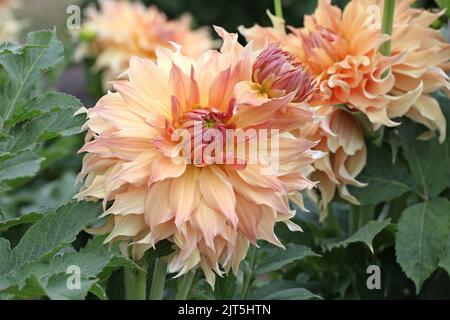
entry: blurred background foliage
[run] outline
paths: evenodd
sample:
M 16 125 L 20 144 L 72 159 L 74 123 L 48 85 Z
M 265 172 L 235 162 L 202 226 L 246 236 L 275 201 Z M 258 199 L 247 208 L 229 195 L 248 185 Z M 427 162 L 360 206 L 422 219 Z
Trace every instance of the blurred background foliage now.
M 450 277 L 440 268 L 425 282 L 420 295 L 415 293 L 414 283 L 406 277 L 396 262 L 394 243 L 397 219 L 383 220 L 387 210 L 384 203 L 377 204 L 372 214 L 378 217 L 378 232 L 374 234 L 374 241 L 364 242 L 346 239 L 356 231 L 347 222 L 351 213 L 351 206 L 337 200 L 332 206 L 329 218 L 322 224 L 318 222 L 319 213 L 312 203 L 306 203 L 312 214 L 307 215 L 299 214 L 297 220 L 305 232 L 301 234 L 290 233 L 284 226 L 278 226 L 277 232 L 284 243 L 290 243 L 292 249 L 284 252 L 263 244 L 258 257 L 261 266 L 270 276 L 257 277 L 255 284 L 256 289 L 248 297 L 258 299 L 276 292 L 298 288 L 305 288 L 326 298 L 450 298 Z M 83 137 L 79 135 L 59 138 L 44 142 L 37 152 L 46 159 L 42 164 L 39 175 L 14 181 L 13 192 L 4 192 L 0 198 L 0 214 L 8 220 L 32 212 L 41 212 L 49 208 L 56 208 L 69 201 L 76 190 L 75 177 L 81 166 L 81 155 L 77 155 L 77 150 L 82 146 Z M 57 90 L 71 94 L 82 100 L 86 107 L 93 107 L 99 92 L 93 94 L 87 90 L 93 88 L 92 77 L 87 77 L 85 68 L 74 64 L 70 58 L 75 46 L 65 26 L 67 5 L 78 4 L 83 7 L 95 4 L 95 0 L 23 0 L 24 5 L 18 12 L 18 16 L 28 20 L 28 27 L 24 32 L 23 39 L 28 31 L 56 27 L 58 37 L 64 43 L 66 60 L 54 72 L 50 79 L 56 79 L 55 83 L 48 83 Z M 265 26 L 271 24 L 265 10 L 273 10 L 273 0 L 143 0 L 148 5 L 155 4 L 172 19 L 188 12 L 193 16 L 194 27 L 217 25 L 224 26 L 228 31 L 236 32 L 239 25 L 250 26 L 256 23 Z M 202 278 L 199 282 L 192 298 L 233 298 L 237 286 L 241 286 L 243 274 L 241 272 L 236 280 L 233 275 L 218 280 L 216 291 L 212 292 Z M 313 13 L 317 0 L 283 0 L 284 15 L 289 25 L 301 26 L 304 14 Z M 368 291 L 365 286 L 366 268 L 370 264 L 380 264 L 386 275 L 383 279 L 383 291 Z M 122 298 L 115 284 L 120 283 L 122 276 L 119 271 L 113 274 L 107 286 L 107 292 L 110 298 Z M 20 225 L 4 233 L 13 246 L 27 229 L 28 225 Z M 436 8 L 435 2 L 431 0 L 416 1 L 418 7 Z M 85 244 L 89 236 L 82 232 L 77 238 L 76 246 Z M 169 291 L 176 288 L 177 280 L 170 278 L 168 285 Z M 332 2 L 342 7 L 347 1 L 339 0 Z M 435 27 L 439 28 L 446 18 L 442 17 Z M 249 263 L 245 261 L 242 269 L 245 274 Z M 278 260 L 286 263 L 275 265 L 269 263 Z M 443 194 L 446 198 L 450 193 L 450 186 Z M 368 245 L 373 245 L 375 255 L 370 252 Z M 367 221 L 359 221 L 360 228 Z M 405 203 L 409 198 L 399 199 Z M 378 191 L 367 189 L 369 193 Z M 322 257 L 317 257 L 315 253 L 320 253 Z M 389 161 L 383 164 L 391 165 Z

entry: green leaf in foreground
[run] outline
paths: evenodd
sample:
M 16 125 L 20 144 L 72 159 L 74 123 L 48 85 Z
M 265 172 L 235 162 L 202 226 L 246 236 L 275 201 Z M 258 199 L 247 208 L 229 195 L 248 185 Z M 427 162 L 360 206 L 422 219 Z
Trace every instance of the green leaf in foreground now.
M 264 297 L 263 300 L 302 300 L 317 299 L 321 299 L 321 297 L 313 293 L 306 289 L 302 288 L 290 288 L 292 289 L 287 289 L 279 291 L 274 292 Z
M 416 287 L 416 291 L 419 292 L 423 283 L 432 273 L 438 266 L 439 260 L 443 253 L 447 243 L 448 236 L 450 232 L 450 202 L 446 199 L 440 198 L 436 198 L 426 202 L 414 205 L 404 210 L 397 226 L 398 230 L 396 237 L 396 242 L 395 246 L 397 261 L 407 276 L 412 279 Z
M 2 232 L 7 230 L 13 227 L 24 224 L 33 223 L 39 220 L 43 215 L 44 214 L 36 212 L 32 212 L 18 217 L 4 220 L 0 220 L 0 232 Z
M 27 107 L 21 110 L 11 117 L 10 122 L 11 125 L 28 120 L 43 114 L 57 110 L 63 110 L 67 108 L 80 108 L 82 105 L 81 101 L 77 99 L 77 98 L 67 94 L 59 92 L 48 92 L 33 98 L 27 102 Z
M 41 162 L 45 159 L 30 151 L 27 151 L 14 156 L 6 160 L 0 162 L 0 181 L 11 180 L 24 177 L 32 177 L 39 171 Z
M 306 257 L 319 256 L 306 246 L 291 243 L 287 245 L 285 250 L 278 248 L 273 248 L 269 249 L 266 257 L 260 263 L 255 271 L 255 274 L 260 274 L 267 273 L 273 271 L 278 270 L 291 263 L 302 259 Z
M 352 243 L 356 243 L 360 242 L 365 244 L 369 248 L 372 253 L 374 253 L 373 245 L 372 245 L 374 237 L 390 224 L 389 220 L 384 221 L 370 221 L 353 234 L 353 235 L 346 239 L 338 242 L 326 244 L 326 248 L 329 250 L 340 247 L 346 247 Z
M 21 239 L 18 244 L 12 251 L 12 268 L 16 268 L 22 266 L 26 263 L 32 262 L 55 251 L 65 244 L 68 244 L 74 241 L 77 234 L 81 231 L 89 224 L 98 218 L 101 213 L 101 209 L 99 203 L 85 202 L 72 202 L 60 208 L 55 212 L 47 215 L 32 226 Z
M 450 277 L 450 234 L 449 237 L 447 241 L 446 249 L 445 249 L 443 254 L 441 258 L 439 263 L 439 267 L 443 268 L 448 274 Z
M 359 180 L 368 184 L 366 187 L 360 188 L 349 186 L 350 193 L 354 195 L 362 205 L 377 204 L 384 201 L 388 201 L 400 196 L 405 193 L 413 189 L 413 183 L 410 178 L 410 174 L 405 166 L 400 164 L 399 161 L 393 163 L 390 154 L 389 148 L 385 146 L 381 147 L 376 147 L 369 144 L 368 149 L 367 164 L 362 172 L 358 177 Z
M 448 171 L 450 164 L 444 156 L 446 152 L 445 144 L 440 144 L 436 138 L 425 141 L 421 141 L 416 138 L 424 131 L 417 124 L 413 124 L 410 120 L 405 119 L 403 125 L 399 128 L 400 134 L 400 140 L 406 159 L 408 160 L 412 178 L 415 183 L 417 191 L 426 199 L 438 196 L 444 189 L 450 186 L 450 175 Z
M 22 126 L 14 128 L 11 133 L 13 137 L 7 140 L 3 148 L 3 152 L 14 153 L 32 149 L 37 143 L 41 143 L 50 139 L 62 136 L 67 136 L 79 133 L 82 125 L 85 120 L 84 116 L 73 116 L 78 109 L 78 107 L 66 107 L 66 108 L 46 113 L 38 117 L 27 122 Z
M 3 50 L 0 55 L 0 64 L 4 69 L 8 75 L 9 83 L 0 90 L 0 130 L 3 130 L 5 123 L 15 112 L 23 107 L 26 100 L 32 92 L 33 89 L 42 78 L 42 73 L 50 69 L 58 64 L 62 60 L 64 49 L 62 45 L 57 39 L 54 31 L 39 31 L 28 34 L 26 43 L 23 48 L 23 53 L 14 46 L 12 50 L 10 45 L 7 50 Z

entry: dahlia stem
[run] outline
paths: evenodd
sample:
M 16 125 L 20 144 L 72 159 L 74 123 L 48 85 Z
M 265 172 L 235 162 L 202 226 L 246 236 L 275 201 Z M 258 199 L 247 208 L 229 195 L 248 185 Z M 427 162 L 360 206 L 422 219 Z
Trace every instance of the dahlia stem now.
M 390 36 L 392 35 L 393 23 L 394 18 L 395 0 L 385 0 L 384 3 L 384 9 L 382 25 L 381 30 L 382 28 L 382 33 L 386 34 Z M 391 42 L 392 41 L 388 40 L 381 46 L 380 51 L 384 56 L 390 56 L 391 52 Z
M 150 295 L 150 300 L 162 300 L 163 296 L 166 277 L 167 264 L 160 258 L 155 259 L 155 265 L 152 280 Z
M 240 299 L 244 301 L 247 297 L 249 289 L 253 280 L 253 274 L 256 262 L 256 247 L 252 246 L 250 246 L 249 251 L 249 267 L 247 271 L 245 272 L 244 277 L 244 281 L 243 288 Z
M 194 280 L 196 278 L 196 274 L 195 271 L 191 271 L 184 275 L 178 288 L 178 290 L 175 297 L 175 300 L 187 300 L 191 291 L 193 286 Z
M 275 14 L 278 17 L 283 19 L 282 2 L 282 0 L 274 0 Z
M 143 270 L 130 267 L 124 267 L 124 278 L 125 300 L 146 300 L 146 285 L 147 273 Z

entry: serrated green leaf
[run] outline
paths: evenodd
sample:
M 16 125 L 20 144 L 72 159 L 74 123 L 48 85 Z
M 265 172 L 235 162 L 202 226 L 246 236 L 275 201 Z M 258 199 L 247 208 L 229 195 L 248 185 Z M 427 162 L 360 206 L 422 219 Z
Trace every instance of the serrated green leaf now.
M 318 299 L 322 299 L 321 297 L 313 293 L 306 289 L 302 288 L 292 288 L 290 289 L 286 289 L 278 291 L 271 293 L 263 298 L 263 300 L 301 300 Z
M 93 285 L 99 280 L 98 277 L 110 262 L 114 255 L 103 244 L 100 236 L 89 242 L 80 252 L 72 251 L 60 255 L 61 250 L 57 255 L 44 260 L 26 264 L 22 267 L 11 271 L 9 275 L 3 278 L 3 288 L 1 285 L 2 278 L 0 276 L 0 290 L 15 296 L 28 299 L 43 296 L 47 296 L 53 299 L 80 299 L 84 298 L 90 289 L 89 285 Z M 78 267 L 81 284 L 81 289 L 71 289 L 66 284 L 68 279 L 73 273 L 69 268 Z M 100 294 L 99 288 L 92 288 L 96 293 Z
M 24 177 L 32 177 L 39 171 L 41 162 L 45 159 L 30 151 L 27 151 L 14 156 L 6 160 L 0 162 L 0 181 L 11 180 Z
M 10 268 L 11 260 L 11 255 L 12 255 L 9 241 L 7 239 L 1 238 L 0 239 L 0 255 L 1 259 L 0 264 L 0 274 L 4 273 L 6 271 Z
M 412 178 L 417 186 L 416 189 L 425 199 L 429 199 L 438 195 L 446 188 L 450 185 L 450 176 L 448 170 L 450 164 L 441 156 L 446 153 L 445 144 L 439 144 L 436 138 L 425 141 L 420 141 L 417 138 L 423 131 L 418 124 L 413 123 L 406 118 L 399 129 L 400 135 L 400 141 L 406 157 L 409 163 Z M 437 161 L 437 159 L 442 159 L 442 161 Z
M 84 299 L 92 286 L 92 285 L 96 283 L 97 279 L 91 279 L 84 277 L 80 277 L 80 288 L 69 288 L 67 285 L 68 275 L 64 272 L 50 277 L 44 287 L 45 293 L 50 299 L 55 300 L 80 300 Z
M 15 54 L 19 54 L 23 53 L 23 46 L 20 45 L 15 43 L 9 42 L 5 42 L 1 44 L 0 45 L 0 54 L 10 53 Z
M 8 85 L 3 87 L 0 93 L 0 128 L 2 131 L 6 121 L 18 110 L 25 104 L 25 100 L 32 94 L 33 89 L 42 78 L 42 73 L 50 69 L 58 64 L 62 60 L 64 49 L 61 43 L 56 38 L 54 31 L 39 31 L 28 34 L 26 43 L 23 48 L 23 52 L 19 53 L 17 48 L 13 51 L 3 51 L 0 57 L 0 64 L 6 72 L 9 80 Z
M 319 256 L 309 248 L 305 246 L 291 243 L 287 245 L 285 250 L 278 248 L 273 248 L 269 249 L 267 255 L 259 264 L 255 271 L 255 274 L 261 274 L 266 273 L 280 269 L 295 261 L 301 260 L 306 257 L 315 256 Z
M 439 267 L 443 268 L 448 274 L 450 277 L 450 236 L 449 234 L 446 247 L 440 259 L 439 263 Z
M 397 162 L 393 163 L 390 154 L 389 150 L 386 146 L 380 147 L 376 147 L 369 144 L 368 149 L 367 164 L 362 172 L 358 177 L 358 181 L 368 183 L 367 187 L 359 188 L 351 186 L 349 188 L 350 193 L 355 196 L 362 205 L 378 204 L 378 203 L 391 200 L 413 189 L 413 182 L 406 167 Z
M 325 245 L 326 249 L 331 250 L 335 248 L 342 247 L 346 247 L 352 243 L 356 243 L 360 242 L 365 244 L 369 248 L 372 253 L 374 253 L 373 245 L 372 245 L 374 237 L 390 224 L 390 220 L 384 221 L 370 221 L 359 229 L 353 235 L 346 239 L 338 242 L 333 243 L 329 243 Z
M 27 102 L 27 106 L 23 109 L 13 115 L 8 123 L 11 125 L 15 125 L 17 123 L 25 121 L 46 113 L 57 110 L 63 110 L 70 107 L 78 109 L 82 106 L 81 101 L 74 97 L 70 95 L 64 93 L 58 92 L 48 92 L 34 98 Z
M 441 198 L 436 198 L 426 202 L 414 205 L 404 210 L 397 226 L 398 230 L 396 237 L 395 247 L 397 260 L 405 274 L 413 281 L 416 287 L 416 292 L 420 291 L 423 283 L 432 273 L 438 266 L 440 258 L 444 251 L 450 230 L 450 203 L 447 199 Z
M 2 145 L 3 152 L 7 152 L 12 154 L 23 151 L 32 149 L 37 143 L 41 143 L 50 139 L 62 136 L 68 136 L 81 132 L 81 127 L 85 119 L 82 115 L 74 117 L 72 116 L 78 109 L 78 107 L 64 107 L 66 108 L 55 111 L 46 113 L 38 117 L 27 122 L 22 127 L 15 127 L 10 134 L 13 137 L 9 139 Z
M 31 213 L 23 215 L 19 217 L 10 219 L 2 220 L 0 220 L 0 232 L 3 232 L 13 227 L 24 224 L 33 223 L 40 219 L 43 215 L 43 213 L 33 212 L 31 212 Z
M 89 224 L 98 218 L 101 213 L 101 209 L 98 203 L 86 202 L 72 202 L 62 207 L 52 214 L 48 214 L 36 223 L 26 232 L 12 252 L 12 268 L 17 268 L 43 257 L 53 252 L 62 246 L 70 243 L 75 240 L 76 235 L 81 231 Z

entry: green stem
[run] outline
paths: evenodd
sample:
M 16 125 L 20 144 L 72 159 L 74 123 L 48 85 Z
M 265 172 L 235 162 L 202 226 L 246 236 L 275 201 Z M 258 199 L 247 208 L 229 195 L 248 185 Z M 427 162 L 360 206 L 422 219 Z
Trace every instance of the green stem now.
M 384 9 L 382 27 L 382 33 L 389 35 L 389 36 L 392 35 L 393 23 L 394 18 L 395 0 L 385 0 L 384 5 Z M 390 56 L 391 52 L 391 42 L 390 40 L 386 42 L 385 42 L 380 49 L 380 52 L 385 56 Z
M 187 300 L 192 289 L 194 281 L 196 275 L 195 271 L 191 271 L 183 276 L 182 280 L 178 288 L 177 295 L 176 293 L 175 300 Z
M 124 267 L 124 278 L 125 300 L 146 300 L 146 281 L 147 275 L 145 271 L 143 270 L 130 267 Z
M 283 19 L 282 2 L 282 0 L 274 0 L 275 14 L 278 17 Z
M 248 294 L 249 289 L 253 279 L 253 272 L 255 267 L 256 261 L 256 247 L 252 246 L 250 246 L 249 251 L 249 258 L 250 256 L 249 265 L 249 269 L 245 272 L 244 277 L 244 283 L 242 293 L 240 298 L 241 300 L 245 300 Z
M 162 260 L 158 257 L 155 261 L 155 265 L 152 280 L 150 295 L 150 300 L 162 300 L 163 296 L 165 283 L 166 275 L 167 264 Z

